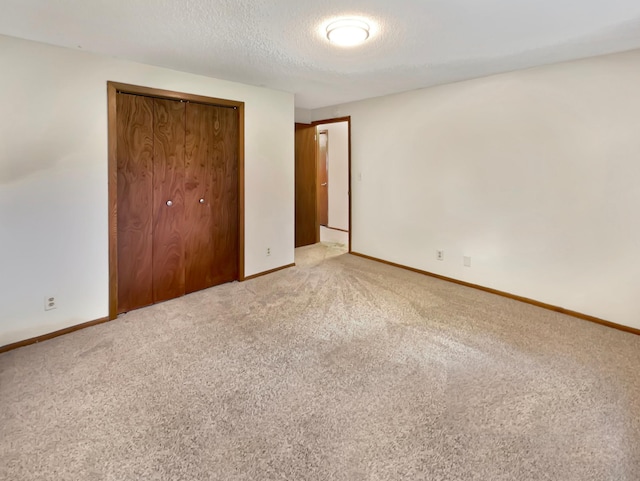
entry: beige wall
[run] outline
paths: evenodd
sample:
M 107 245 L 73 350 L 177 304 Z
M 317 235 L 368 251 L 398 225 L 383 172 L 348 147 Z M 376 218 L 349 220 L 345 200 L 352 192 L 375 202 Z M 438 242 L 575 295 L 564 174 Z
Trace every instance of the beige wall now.
M 637 299 L 640 286 L 640 225 L 638 213 L 640 206 L 640 50 L 505 74 L 312 111 L 312 120 L 350 115 L 352 119 L 352 218 L 354 251 L 549 303 L 640 329 L 640 304 Z M 445 261 L 436 260 L 435 249 L 445 250 Z M 472 267 L 463 267 L 463 255 L 472 257 Z
M 249 275 L 292 263 L 294 252 L 294 154 L 293 136 L 294 108 L 292 94 L 228 82 L 37 43 L 0 36 L 0 91 L 2 110 L 0 123 L 0 346 L 106 316 L 108 312 L 107 151 L 107 115 L 106 84 L 107 80 L 241 101 L 245 101 L 245 274 Z M 44 312 L 44 298 L 49 294 L 58 298 L 58 309 Z M 266 247 L 271 248 L 271 256 L 266 256 Z

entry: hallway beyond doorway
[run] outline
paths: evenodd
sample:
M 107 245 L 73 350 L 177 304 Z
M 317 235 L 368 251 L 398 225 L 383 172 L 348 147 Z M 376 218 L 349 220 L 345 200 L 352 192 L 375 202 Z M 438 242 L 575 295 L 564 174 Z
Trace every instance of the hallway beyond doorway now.
M 320 226 L 320 242 L 326 242 L 340 244 L 345 246 L 345 247 L 349 245 L 349 232 L 344 231 L 330 228 L 324 226 Z
M 342 245 L 348 248 L 349 244 L 349 233 L 341 230 L 335 229 L 321 225 L 320 228 L 320 242 L 329 242 Z

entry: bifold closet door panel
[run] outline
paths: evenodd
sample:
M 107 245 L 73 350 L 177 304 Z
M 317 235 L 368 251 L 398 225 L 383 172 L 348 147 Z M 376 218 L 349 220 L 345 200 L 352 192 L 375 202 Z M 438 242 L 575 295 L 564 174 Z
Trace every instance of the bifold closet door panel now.
M 184 184 L 185 118 L 185 103 L 179 101 L 154 99 L 154 134 L 153 191 L 153 291 L 154 303 L 178 297 L 185 294 L 185 251 L 183 225 L 184 227 Z
M 153 216 L 152 211 L 153 175 L 153 99 L 140 96 L 118 93 L 116 98 L 118 118 L 117 133 L 117 225 L 118 313 L 153 304 L 152 277 L 152 256 Z
M 212 200 L 213 168 L 211 154 L 214 149 L 213 137 L 214 111 L 210 106 L 196 103 L 188 103 L 186 107 L 185 189 L 185 289 L 187 293 L 197 291 L 214 285 L 214 263 Z
M 212 160 L 213 168 L 212 203 L 214 257 L 213 262 L 215 267 L 214 278 L 214 283 L 219 284 L 229 282 L 238 279 L 239 240 L 238 233 L 239 223 L 238 190 L 238 111 L 231 108 L 213 107 L 215 111 Z
M 191 292 L 234 280 L 238 277 L 237 261 L 238 257 L 237 156 L 237 111 L 233 109 L 189 102 L 186 108 L 187 113 L 185 173 L 186 292 Z

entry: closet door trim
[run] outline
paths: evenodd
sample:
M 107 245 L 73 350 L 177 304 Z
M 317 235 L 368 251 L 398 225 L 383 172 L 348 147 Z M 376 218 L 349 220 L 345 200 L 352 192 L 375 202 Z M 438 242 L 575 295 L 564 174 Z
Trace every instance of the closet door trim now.
M 118 314 L 118 276 L 117 267 L 118 263 L 117 240 L 118 231 L 117 218 L 117 207 L 118 203 L 117 192 L 117 104 L 116 100 L 118 92 L 165 99 L 186 101 L 233 108 L 238 110 L 238 254 L 238 280 L 245 280 L 244 271 L 244 102 L 220 99 L 191 94 L 107 81 L 108 116 L 108 211 L 109 233 L 109 319 L 115 319 Z

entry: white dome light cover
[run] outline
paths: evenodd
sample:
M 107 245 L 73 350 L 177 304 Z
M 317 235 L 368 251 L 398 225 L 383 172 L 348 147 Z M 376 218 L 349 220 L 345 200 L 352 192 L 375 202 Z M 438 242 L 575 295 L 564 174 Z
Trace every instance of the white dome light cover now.
M 349 47 L 359 45 L 369 38 L 370 27 L 366 22 L 355 19 L 342 19 L 330 23 L 326 28 L 327 37 L 330 42 L 340 46 Z

